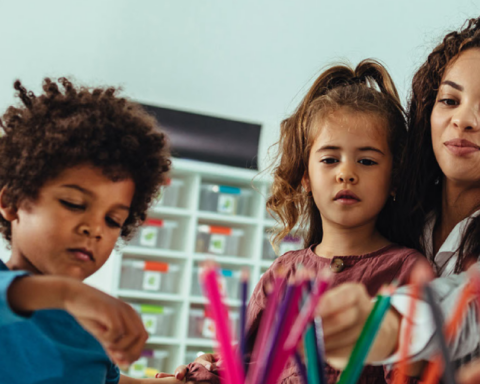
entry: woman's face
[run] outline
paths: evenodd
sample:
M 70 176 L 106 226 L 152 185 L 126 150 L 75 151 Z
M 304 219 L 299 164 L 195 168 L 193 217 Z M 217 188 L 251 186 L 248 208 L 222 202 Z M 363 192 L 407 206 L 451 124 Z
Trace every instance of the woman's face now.
M 463 53 L 447 68 L 441 82 L 431 117 L 431 133 L 434 153 L 440 167 L 448 181 L 458 184 L 469 185 L 480 183 L 480 48 L 472 48 Z

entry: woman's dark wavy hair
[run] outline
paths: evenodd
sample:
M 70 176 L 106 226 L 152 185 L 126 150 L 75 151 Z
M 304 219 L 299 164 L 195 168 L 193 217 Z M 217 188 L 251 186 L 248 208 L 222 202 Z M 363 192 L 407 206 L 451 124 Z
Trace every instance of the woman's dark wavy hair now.
M 23 104 L 19 107 L 10 106 L 0 120 L 0 155 L 0 189 L 5 188 L 4 202 L 15 208 L 24 200 L 35 200 L 42 186 L 65 170 L 75 166 L 87 164 L 100 168 L 107 177 L 114 181 L 132 177 L 135 184 L 135 191 L 129 215 L 121 230 L 121 237 L 128 239 L 136 228 L 145 220 L 146 212 L 153 198 L 165 182 L 170 167 L 169 152 L 165 135 L 160 131 L 155 120 L 138 105 L 117 96 L 118 90 L 114 88 L 94 88 L 76 87 L 67 78 L 60 78 L 57 83 L 46 77 L 43 83 L 43 92 L 39 97 L 27 91 L 18 80 L 13 84 Z M 7 241 L 12 241 L 11 224 L 0 215 L 0 232 Z
M 439 86 L 447 68 L 458 58 L 461 53 L 473 48 L 480 48 L 480 18 L 468 20 L 460 31 L 455 31 L 447 34 L 441 43 L 430 54 L 427 60 L 414 75 L 412 83 L 412 91 L 407 111 L 408 135 L 406 148 L 403 160 L 402 173 L 400 177 L 402 181 L 397 192 L 398 202 L 403 213 L 398 226 L 401 232 L 400 237 L 404 244 L 417 249 L 425 253 L 425 246 L 423 236 L 423 231 L 428 215 L 432 212 L 440 215 L 443 174 L 436 160 L 432 146 L 430 118 L 436 99 Z M 470 223 L 463 235 L 459 251 L 459 257 L 456 263 L 455 272 L 460 272 L 468 255 L 480 255 L 480 218 L 475 218 Z
M 311 193 L 307 193 L 302 185 L 302 177 L 308 174 L 308 162 L 311 149 L 318 132 L 318 121 L 343 108 L 354 113 L 370 114 L 384 121 L 387 132 L 388 143 L 393 155 L 392 188 L 396 187 L 397 174 L 406 138 L 406 125 L 404 113 L 393 81 L 385 68 L 375 60 L 368 59 L 359 63 L 355 69 L 345 65 L 339 65 L 329 68 L 318 77 L 294 113 L 282 122 L 277 156 L 273 163 L 278 165 L 273 167 L 274 181 L 272 185 L 271 194 L 267 201 L 267 210 L 279 219 L 280 226 L 274 229 L 275 236 L 272 243 L 277 244 L 300 222 L 300 228 L 308 230 L 304 239 L 305 247 L 320 243 L 323 237 L 323 232 L 320 212 L 316 206 Z M 395 242 L 394 202 L 388 199 L 377 220 L 377 228 L 386 237 Z

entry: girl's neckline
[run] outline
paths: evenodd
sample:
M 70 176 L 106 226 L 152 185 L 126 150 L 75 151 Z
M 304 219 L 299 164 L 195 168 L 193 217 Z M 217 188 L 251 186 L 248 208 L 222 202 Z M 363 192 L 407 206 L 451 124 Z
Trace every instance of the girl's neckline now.
M 313 250 L 318 244 L 311 245 L 308 249 L 308 253 L 311 254 L 317 258 L 324 260 L 330 263 L 334 259 L 338 259 L 347 260 L 352 259 L 357 260 L 375 257 L 379 255 L 392 248 L 400 247 L 397 243 L 392 243 L 382 247 L 379 249 L 369 253 L 358 255 L 336 255 L 330 258 L 324 256 L 318 255 Z

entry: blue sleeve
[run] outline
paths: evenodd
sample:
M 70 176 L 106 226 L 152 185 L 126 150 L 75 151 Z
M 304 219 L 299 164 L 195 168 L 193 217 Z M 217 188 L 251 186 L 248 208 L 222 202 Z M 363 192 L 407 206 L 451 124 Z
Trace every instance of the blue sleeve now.
M 30 317 L 25 317 L 17 314 L 13 312 L 8 302 L 7 293 L 8 289 L 13 281 L 17 278 L 28 275 L 28 272 L 24 271 L 0 271 L 0 326 L 11 324 L 27 320 Z
M 113 363 L 111 363 L 111 365 L 107 373 L 106 384 L 116 384 L 119 382 L 120 378 L 120 372 L 118 367 Z

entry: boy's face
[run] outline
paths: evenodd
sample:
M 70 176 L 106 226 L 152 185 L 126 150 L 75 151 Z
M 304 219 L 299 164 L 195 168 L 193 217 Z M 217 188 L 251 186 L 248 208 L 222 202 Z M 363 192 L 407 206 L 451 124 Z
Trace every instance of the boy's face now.
M 1 207 L 1 214 L 12 223 L 12 256 L 7 264 L 10 269 L 24 269 L 36 274 L 45 274 L 67 276 L 82 280 L 94 273 L 105 263 L 112 251 L 121 232 L 121 228 L 129 215 L 129 208 L 135 192 L 135 184 L 131 178 L 115 182 L 103 175 L 101 169 L 88 165 L 82 165 L 65 170 L 56 178 L 47 182 L 40 190 L 37 201 L 23 201 L 15 212 L 8 212 L 5 207 Z

